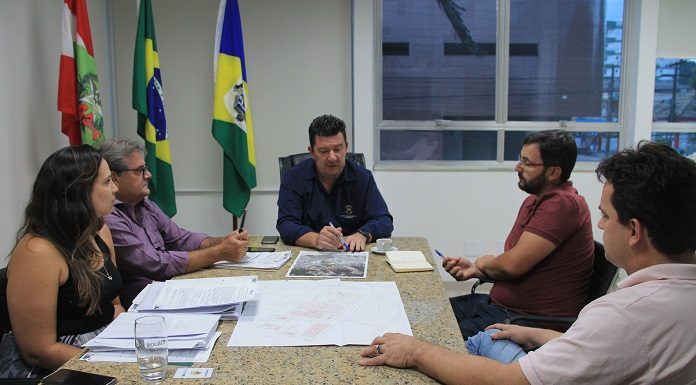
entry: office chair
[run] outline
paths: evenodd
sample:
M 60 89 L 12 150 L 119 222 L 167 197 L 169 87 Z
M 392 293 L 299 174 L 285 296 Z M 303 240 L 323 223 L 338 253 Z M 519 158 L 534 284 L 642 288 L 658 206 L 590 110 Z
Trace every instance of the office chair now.
M 610 289 L 616 280 L 618 269 L 606 259 L 604 247 L 600 242 L 594 241 L 594 260 L 593 269 L 588 288 L 587 296 L 584 305 L 586 305 L 598 298 L 606 294 Z M 552 316 L 529 314 L 514 314 L 507 319 L 504 323 L 517 324 L 524 324 L 529 322 L 546 323 L 550 323 L 556 325 L 562 325 L 567 329 L 578 317 L 572 317 Z M 486 282 L 480 280 L 473 285 L 471 293 L 473 294 L 479 285 Z
M 300 153 L 281 157 L 278 158 L 280 175 L 281 179 L 283 174 L 288 170 L 296 165 L 302 161 L 303 161 L 312 157 L 309 153 Z M 363 167 L 365 166 L 365 158 L 363 153 L 346 153 L 346 159 L 350 160 L 358 164 Z
M 11 330 L 7 300 L 6 294 L 8 281 L 7 276 L 7 267 L 0 269 L 0 341 L 3 335 Z

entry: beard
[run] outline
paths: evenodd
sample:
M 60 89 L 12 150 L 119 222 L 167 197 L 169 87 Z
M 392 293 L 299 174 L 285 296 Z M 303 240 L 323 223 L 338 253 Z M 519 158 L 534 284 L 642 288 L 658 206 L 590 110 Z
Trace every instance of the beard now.
M 529 180 L 525 180 L 522 175 L 522 173 L 518 173 L 519 180 L 518 183 L 518 187 L 522 190 L 530 194 L 535 195 L 542 191 L 545 187 L 546 184 L 545 173 L 544 173 L 534 178 Z

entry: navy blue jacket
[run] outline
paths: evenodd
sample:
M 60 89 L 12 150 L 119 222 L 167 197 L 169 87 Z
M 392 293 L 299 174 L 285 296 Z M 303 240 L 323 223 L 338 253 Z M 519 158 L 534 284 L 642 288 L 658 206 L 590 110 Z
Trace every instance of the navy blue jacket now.
M 390 237 L 393 230 L 393 219 L 370 171 L 346 159 L 344 170 L 333 187 L 331 193 L 327 193 L 317 176 L 315 162 L 311 158 L 300 163 L 283 174 L 278 199 L 278 217 L 276 227 L 284 243 L 290 245 L 294 244 L 297 239 L 308 232 L 318 232 L 331 221 L 335 227 L 342 227 L 343 235 L 350 235 L 359 230 L 372 234 L 372 240 L 380 238 Z

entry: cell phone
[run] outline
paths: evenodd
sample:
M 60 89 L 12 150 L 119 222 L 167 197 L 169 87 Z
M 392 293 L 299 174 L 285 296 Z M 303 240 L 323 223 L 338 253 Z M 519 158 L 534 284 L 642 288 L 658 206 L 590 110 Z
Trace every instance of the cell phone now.
M 269 247 L 248 247 L 247 251 L 250 252 L 274 252 L 275 250 L 275 248 Z
M 68 369 L 60 369 L 43 378 L 41 382 L 47 385 L 107 385 L 116 384 L 117 379 L 113 377 L 90 373 Z
M 278 242 L 279 238 L 279 236 L 263 236 L 261 242 L 263 244 L 275 244 Z

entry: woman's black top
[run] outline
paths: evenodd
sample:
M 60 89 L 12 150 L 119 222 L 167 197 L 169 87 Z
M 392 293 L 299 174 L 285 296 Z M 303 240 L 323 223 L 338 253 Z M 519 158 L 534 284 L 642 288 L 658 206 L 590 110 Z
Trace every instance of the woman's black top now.
M 95 240 L 104 257 L 104 266 L 97 271 L 101 279 L 101 294 L 97 311 L 90 315 L 86 314 L 87 307 L 78 306 L 78 298 L 71 273 L 63 285 L 59 287 L 57 305 L 57 336 L 74 335 L 90 332 L 109 324 L 113 320 L 114 310 L 112 302 L 120 292 L 122 282 L 118 270 L 111 261 L 109 249 L 105 242 L 96 234 Z

